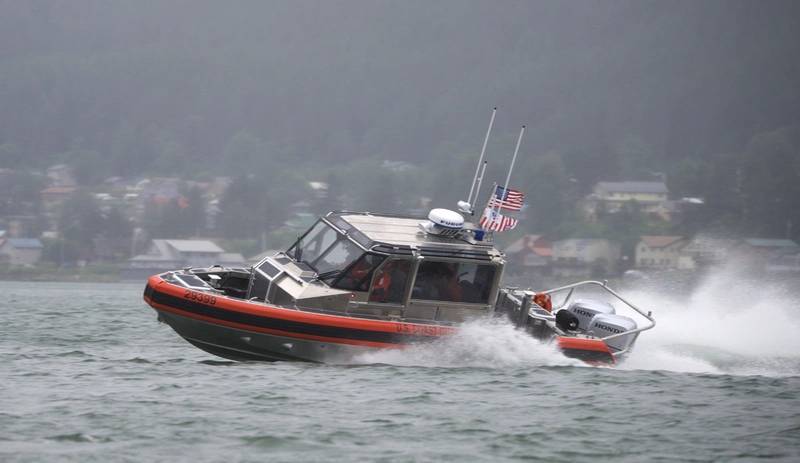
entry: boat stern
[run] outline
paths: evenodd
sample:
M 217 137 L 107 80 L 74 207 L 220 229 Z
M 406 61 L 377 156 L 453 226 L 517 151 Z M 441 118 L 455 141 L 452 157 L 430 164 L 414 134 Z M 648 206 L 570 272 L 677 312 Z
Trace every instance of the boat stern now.
M 612 365 L 616 363 L 615 357 L 608 345 L 603 340 L 594 338 L 569 337 L 559 336 L 557 339 L 557 346 L 562 351 L 565 356 L 578 359 L 590 364 L 597 365 Z

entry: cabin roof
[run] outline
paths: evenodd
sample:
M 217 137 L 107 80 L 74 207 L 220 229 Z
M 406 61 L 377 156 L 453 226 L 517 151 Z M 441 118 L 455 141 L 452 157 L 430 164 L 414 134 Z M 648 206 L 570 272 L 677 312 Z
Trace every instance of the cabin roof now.
M 502 256 L 501 252 L 496 249 L 491 242 L 477 242 L 466 238 L 437 236 L 426 233 L 420 229 L 419 224 L 427 220 L 420 218 L 360 213 L 343 212 L 329 214 L 328 218 L 333 223 L 341 228 L 347 228 L 347 233 L 366 248 L 391 253 L 408 254 L 413 250 L 417 250 L 424 255 L 434 255 L 440 257 L 448 257 L 461 258 L 465 257 L 487 259 L 493 256 Z M 342 220 L 346 225 L 342 225 Z

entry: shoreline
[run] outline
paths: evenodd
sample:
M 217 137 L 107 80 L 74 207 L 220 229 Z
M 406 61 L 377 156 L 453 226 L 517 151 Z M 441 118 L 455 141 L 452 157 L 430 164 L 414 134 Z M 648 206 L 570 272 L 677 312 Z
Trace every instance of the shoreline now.
M 82 282 L 105 283 L 134 282 L 137 280 L 124 280 L 120 278 L 119 269 L 113 267 L 103 266 L 98 267 L 87 267 L 66 269 L 44 268 L 4 268 L 0 269 L 0 281 L 7 281 L 50 282 Z

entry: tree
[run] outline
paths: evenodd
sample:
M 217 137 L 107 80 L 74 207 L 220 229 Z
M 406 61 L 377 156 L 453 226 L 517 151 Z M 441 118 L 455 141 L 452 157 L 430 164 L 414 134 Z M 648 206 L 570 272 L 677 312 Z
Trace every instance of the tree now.
M 93 197 L 85 191 L 78 191 L 63 203 L 61 209 L 58 220 L 58 230 L 64 245 L 75 248 L 78 259 L 89 261 L 94 257 L 94 238 L 99 235 L 104 228 L 105 221 L 99 207 Z
M 190 188 L 186 190 L 183 200 L 180 205 L 180 215 L 182 227 L 186 234 L 195 236 L 199 235 L 201 230 L 205 228 L 206 208 L 207 204 L 205 199 L 201 190 L 197 188 Z
M 343 196 L 345 193 L 340 175 L 335 172 L 329 171 L 325 178 L 325 182 L 328 187 L 324 197 L 316 198 L 314 199 L 313 210 L 318 214 L 324 214 L 330 211 L 340 210 L 344 209 Z
M 649 178 L 653 173 L 653 169 L 657 168 L 657 159 L 653 152 L 652 147 L 639 136 L 628 133 L 622 136 L 620 141 L 615 147 L 615 154 L 620 171 L 623 179 L 634 179 Z
M 742 206 L 740 184 L 741 177 L 740 156 L 733 153 L 716 154 L 709 163 L 710 167 L 708 174 L 704 179 L 699 179 L 702 184 L 701 191 L 706 203 L 704 223 L 706 227 L 723 228 L 737 233 L 742 231 Z
M 521 179 L 515 183 L 520 185 L 526 195 L 527 208 L 525 212 L 528 223 L 523 225 L 530 231 L 545 234 L 554 232 L 566 217 L 566 211 L 574 207 L 572 200 L 577 199 L 576 185 L 570 181 L 560 155 L 555 152 L 551 152 L 536 157 L 519 172 Z
M 153 130 L 148 133 L 138 128 L 132 118 L 126 118 L 112 130 L 110 136 L 111 140 L 107 149 L 110 154 L 110 171 L 115 175 L 125 176 L 134 175 L 152 169 L 151 163 L 157 157 L 154 147 L 152 134 Z
M 192 234 L 193 229 L 187 228 L 187 224 L 183 219 L 183 201 L 179 198 L 172 198 L 165 201 L 157 201 L 151 200 L 145 206 L 143 222 L 144 226 L 153 236 L 161 238 L 180 238 L 187 237 Z
M 758 134 L 748 144 L 741 163 L 741 178 L 742 216 L 746 230 L 755 235 L 769 237 L 787 237 L 795 225 L 800 226 L 800 173 L 800 147 L 798 133 L 800 126 L 796 126 Z
M 366 192 L 363 203 L 367 211 L 379 213 L 396 212 L 398 202 L 397 191 L 394 177 L 389 173 L 381 172 L 373 177 Z
M 99 184 L 105 178 L 109 175 L 110 171 L 109 163 L 99 152 L 92 150 L 77 148 L 62 154 L 72 167 L 78 184 L 85 186 L 91 186 Z
M 263 232 L 280 227 L 288 217 L 290 208 L 294 201 L 305 196 L 306 190 L 304 184 L 289 176 L 285 176 L 280 180 L 276 178 L 274 182 L 251 175 L 236 178 L 228 188 L 220 201 L 220 207 L 221 211 L 218 226 L 223 235 L 228 238 L 259 238 Z
M 26 172 L 18 171 L 4 172 L 0 174 L 0 216 L 13 215 L 36 214 L 40 208 L 40 192 L 45 183 L 43 177 Z
M 116 239 L 129 240 L 132 235 L 133 229 L 131 221 L 117 208 L 112 208 L 103 215 L 103 226 L 100 234 L 109 239 Z
M 706 160 L 694 158 L 685 158 L 674 163 L 667 176 L 668 184 L 668 188 L 672 196 L 679 198 L 684 197 L 704 197 L 708 188 L 708 181 L 712 171 L 712 165 Z
M 231 174 L 239 175 L 257 170 L 267 162 L 264 144 L 262 140 L 246 130 L 241 130 L 233 135 L 225 146 L 223 153 L 223 165 L 226 173 Z
M 24 153 L 20 150 L 18 146 L 12 143 L 0 144 L 0 168 L 16 168 L 23 164 L 25 160 Z

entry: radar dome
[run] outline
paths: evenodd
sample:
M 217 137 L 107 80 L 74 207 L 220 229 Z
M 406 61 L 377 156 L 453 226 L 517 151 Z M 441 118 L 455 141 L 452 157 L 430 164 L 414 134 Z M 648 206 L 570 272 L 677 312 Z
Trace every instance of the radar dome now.
M 453 236 L 459 232 L 464 227 L 464 218 L 457 212 L 450 210 L 441 208 L 431 209 L 428 215 L 428 220 L 420 224 L 421 229 L 427 233 L 435 235 Z

